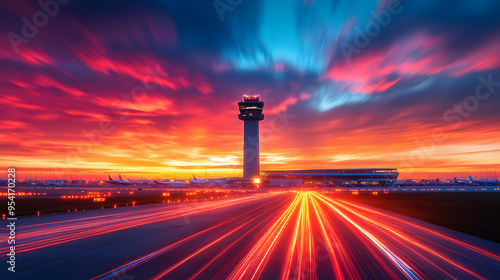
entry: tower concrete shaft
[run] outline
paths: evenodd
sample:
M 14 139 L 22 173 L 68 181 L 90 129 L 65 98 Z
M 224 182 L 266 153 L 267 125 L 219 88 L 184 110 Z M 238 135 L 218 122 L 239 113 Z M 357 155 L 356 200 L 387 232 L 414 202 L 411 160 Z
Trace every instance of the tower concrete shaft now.
M 259 142 L 259 121 L 264 120 L 264 114 L 262 114 L 264 103 L 259 96 L 248 96 L 244 95 L 242 101 L 238 103 L 240 113 L 238 116 L 239 119 L 244 121 L 244 147 L 243 177 L 246 179 L 255 179 L 260 177 L 260 165 Z

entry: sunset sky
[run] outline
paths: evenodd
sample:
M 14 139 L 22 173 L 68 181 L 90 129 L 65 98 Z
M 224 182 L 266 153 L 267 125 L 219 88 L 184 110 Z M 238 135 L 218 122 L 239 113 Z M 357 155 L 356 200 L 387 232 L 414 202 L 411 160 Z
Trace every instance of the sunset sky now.
M 2 2 L 0 10 L 0 92 L 1 96 L 0 145 L 0 166 L 14 166 L 23 171 L 88 175 L 105 178 L 107 173 L 157 174 L 186 177 L 191 173 L 203 175 L 207 167 L 210 176 L 239 176 L 242 167 L 243 123 L 237 119 L 237 103 L 244 94 L 259 94 L 265 102 L 265 120 L 261 122 L 261 169 L 351 168 L 390 167 L 404 172 L 475 172 L 500 169 L 500 1 L 490 0 L 450 1 L 421 0 L 415 1 L 324 0 L 200 1 L 70 1 L 43 18 L 44 9 L 35 1 L 6 0 Z

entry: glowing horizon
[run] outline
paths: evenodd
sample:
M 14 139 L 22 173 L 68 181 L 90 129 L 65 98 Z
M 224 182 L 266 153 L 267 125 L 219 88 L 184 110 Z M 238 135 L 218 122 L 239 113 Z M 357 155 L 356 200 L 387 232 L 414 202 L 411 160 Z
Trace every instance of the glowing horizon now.
M 335 7 L 328 1 L 300 1 L 287 5 L 280 1 L 243 2 L 221 18 L 210 2 L 193 5 L 185 3 L 140 4 L 116 2 L 113 9 L 120 10 L 112 18 L 106 5 L 92 2 L 61 5 L 58 13 L 29 40 L 14 47 L 10 33 L 22 34 L 23 16 L 31 20 L 33 14 L 41 9 L 36 3 L 10 2 L 1 9 L 1 101 L 3 112 L 0 122 L 0 166 L 15 167 L 26 176 L 36 172 L 45 177 L 103 178 L 109 173 L 131 174 L 131 178 L 156 175 L 161 178 L 204 176 L 206 168 L 209 177 L 242 176 L 243 125 L 237 118 L 237 103 L 244 94 L 257 93 L 266 103 L 265 120 L 261 122 L 261 169 L 397 168 L 403 177 L 431 178 L 466 174 L 494 178 L 494 170 L 500 170 L 500 132 L 498 128 L 500 96 L 500 59 L 498 55 L 500 23 L 495 12 L 500 4 L 491 1 L 459 3 L 452 9 L 446 4 L 432 1 L 406 2 L 395 8 L 387 1 L 360 0 L 355 11 L 351 1 L 339 1 Z M 391 17 L 365 45 L 359 46 L 359 30 L 366 30 L 374 21 L 374 15 Z M 471 26 L 463 17 L 477 20 L 477 26 Z

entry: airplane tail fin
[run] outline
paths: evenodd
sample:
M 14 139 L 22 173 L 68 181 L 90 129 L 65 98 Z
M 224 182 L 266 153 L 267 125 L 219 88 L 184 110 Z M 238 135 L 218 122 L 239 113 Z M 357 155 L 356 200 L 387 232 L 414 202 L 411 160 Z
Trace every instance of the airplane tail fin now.
M 113 180 L 108 173 L 108 177 L 111 182 Z
M 123 181 L 122 176 L 121 178 L 121 174 L 119 174 L 119 180 L 122 181 Z
M 193 176 L 194 180 L 198 180 L 197 179 L 193 173 Z
M 474 180 L 472 176 L 470 174 L 469 176 L 470 180 L 473 181 Z

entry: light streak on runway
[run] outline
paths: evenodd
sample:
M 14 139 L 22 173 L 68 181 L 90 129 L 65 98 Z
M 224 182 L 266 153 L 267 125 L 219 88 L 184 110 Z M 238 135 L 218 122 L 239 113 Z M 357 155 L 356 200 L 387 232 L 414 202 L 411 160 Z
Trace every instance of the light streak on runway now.
M 164 210 L 152 212 L 148 209 L 133 212 L 126 216 L 122 213 L 63 221 L 37 224 L 20 228 L 17 238 L 28 241 L 18 245 L 17 253 L 25 252 L 76 240 L 89 237 L 156 222 L 169 220 L 189 215 L 197 214 L 231 206 L 237 204 L 259 199 L 271 194 L 260 194 L 256 196 L 240 197 L 206 203 L 199 203 L 191 205 L 186 204 L 177 208 L 168 208 Z M 7 253 L 7 248 L 2 248 L 0 254 Z
M 292 241 L 288 249 L 283 268 L 281 279 L 289 279 L 289 273 L 293 267 L 297 267 L 297 273 L 300 275 L 307 273 L 307 278 L 314 279 L 315 277 L 315 269 L 311 266 L 315 264 L 314 241 L 312 233 L 311 218 L 310 220 L 308 193 L 299 193 L 298 197 L 300 198 L 300 206 L 295 224 L 294 225 L 292 235 Z
M 232 272 L 229 278 L 232 279 L 255 279 L 262 273 L 262 269 L 269 259 L 271 253 L 280 237 L 283 233 L 286 226 L 291 218 L 293 213 L 296 212 L 297 205 L 303 201 L 301 195 L 299 194 L 278 218 L 272 223 L 267 231 L 260 235 L 259 240 L 253 244 L 251 249 L 246 255 L 238 264 L 236 268 Z
M 18 257 L 20 264 L 18 276 L 39 278 L 50 275 L 52 279 L 125 279 L 126 275 L 141 279 L 400 279 L 500 279 L 500 245 L 390 212 L 344 199 L 339 199 L 334 195 L 313 191 L 266 193 L 198 203 L 183 204 L 181 208 L 171 206 L 135 208 L 124 213 L 103 214 L 64 221 L 48 221 L 24 226 L 23 240 L 19 247 L 23 252 Z M 191 223 L 183 223 L 182 215 L 190 215 Z M 72 271 L 85 267 L 77 276 Z M 98 241 L 100 246 L 88 248 Z M 45 238 L 36 238 L 38 231 Z M 145 237 L 137 241 L 137 236 Z

